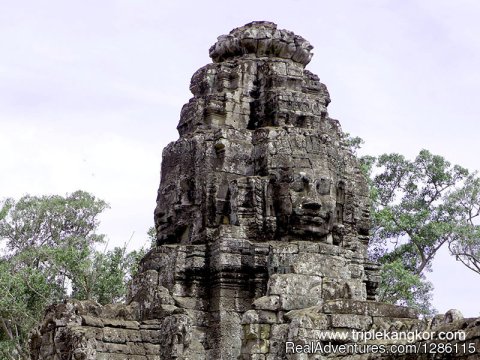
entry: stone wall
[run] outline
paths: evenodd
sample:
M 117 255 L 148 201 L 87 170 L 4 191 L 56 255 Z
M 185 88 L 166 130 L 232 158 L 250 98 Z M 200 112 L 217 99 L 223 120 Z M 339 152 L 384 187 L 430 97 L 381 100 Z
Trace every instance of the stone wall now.
M 422 331 L 441 326 L 467 330 L 469 338 L 463 342 L 477 344 L 474 356 L 478 355 L 479 320 L 464 320 L 454 311 L 432 324 L 418 318 L 411 309 L 375 302 L 379 278 L 377 265 L 369 261 L 367 255 L 370 222 L 368 187 L 356 159 L 348 147 L 338 121 L 329 117 L 327 110 L 330 98 L 327 88 L 318 77 L 305 69 L 312 56 L 312 46 L 303 38 L 268 22 L 253 22 L 222 36 L 209 51 L 213 61 L 193 74 L 190 88 L 194 97 L 182 108 L 178 130 L 181 138 L 164 148 L 160 183 L 154 217 L 158 244 L 141 260 L 139 273 L 133 281 L 127 305 L 100 306 L 89 302 L 70 302 L 52 307 L 32 342 L 32 353 L 35 360 L 53 359 L 322 359 L 322 354 L 294 354 L 287 351 L 286 342 L 304 346 L 316 341 L 325 330 L 347 334 L 343 340 L 336 339 L 333 344 L 355 344 L 354 332 L 378 330 L 389 332 Z M 346 359 L 389 359 L 387 355 L 351 353 L 347 354 L 333 353 L 328 356 Z

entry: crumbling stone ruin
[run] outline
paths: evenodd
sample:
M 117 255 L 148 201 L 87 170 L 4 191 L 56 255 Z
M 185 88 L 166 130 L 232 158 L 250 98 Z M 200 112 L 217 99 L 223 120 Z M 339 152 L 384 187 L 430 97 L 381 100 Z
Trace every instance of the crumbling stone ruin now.
M 181 137 L 164 149 L 155 216 L 158 244 L 141 261 L 139 275 L 134 279 L 127 304 L 104 306 L 91 302 L 71 301 L 51 307 L 32 342 L 32 359 L 126 359 L 143 360 L 166 359 L 250 359 L 254 360 L 339 358 L 344 359 L 478 359 L 480 346 L 480 319 L 464 319 L 454 310 L 433 320 L 420 320 L 412 309 L 376 302 L 378 266 L 368 260 L 369 220 L 368 186 L 355 157 L 347 146 L 338 121 L 329 117 L 327 109 L 331 97 L 317 76 L 305 69 L 312 56 L 312 46 L 303 38 L 268 22 L 253 22 L 220 37 L 210 49 L 211 63 L 198 70 L 192 77 L 190 89 L 194 96 L 182 109 L 178 130 Z M 464 330 L 467 337 L 450 342 L 458 346 L 453 354 L 414 354 L 392 355 L 375 353 L 365 354 L 351 346 L 344 352 L 300 354 L 293 351 L 295 345 L 305 349 L 321 340 L 322 344 L 386 346 L 406 344 L 408 340 L 376 339 L 361 343 L 354 335 L 363 331 L 393 332 L 438 331 Z M 324 339 L 326 330 L 345 334 L 345 338 Z M 428 347 L 442 340 L 434 336 L 422 342 Z

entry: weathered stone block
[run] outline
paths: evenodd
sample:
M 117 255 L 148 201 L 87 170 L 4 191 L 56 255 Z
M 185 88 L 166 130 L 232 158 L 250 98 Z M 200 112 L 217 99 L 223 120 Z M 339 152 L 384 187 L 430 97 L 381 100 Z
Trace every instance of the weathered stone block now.
M 145 330 L 141 329 L 140 332 L 143 343 L 144 342 L 155 344 L 160 344 L 164 338 L 164 334 L 159 330 Z
M 104 326 L 104 324 L 101 318 L 96 317 L 87 315 L 83 315 L 85 316 L 82 316 L 82 325 L 90 326 L 95 327 L 100 327 L 100 328 Z
M 327 276 L 333 278 L 351 279 L 351 274 L 344 258 L 311 253 L 300 253 L 293 264 L 293 272 L 299 274 L 322 276 Z
M 245 324 L 247 325 L 243 325 L 244 332 L 243 337 L 243 339 L 250 340 L 254 340 L 259 339 L 268 340 L 270 337 L 270 325 L 268 324 Z
M 323 307 L 323 311 L 327 313 L 352 314 L 374 316 L 381 316 L 395 318 L 406 318 L 417 319 L 417 314 L 413 309 L 389 304 L 370 301 L 344 300 L 332 300 L 326 302 Z
M 268 291 L 269 295 L 298 295 L 297 297 L 308 294 L 313 287 L 321 285 L 322 281 L 321 276 L 312 276 L 301 274 L 273 274 L 269 280 L 268 287 Z
M 300 309 L 309 307 L 317 305 L 322 303 L 323 301 L 319 295 L 315 293 L 311 294 L 304 295 L 294 294 L 286 294 L 280 296 L 280 308 L 283 310 L 288 311 L 296 309 Z
M 368 330 L 373 321 L 371 316 L 358 315 L 348 314 L 331 314 L 331 326 L 334 328 L 344 328 L 360 330 L 364 331 Z
M 267 354 L 269 350 L 269 344 L 270 344 L 269 340 L 264 340 L 258 339 L 256 340 L 248 340 L 242 348 L 242 353 L 253 354 Z
M 296 326 L 311 329 L 328 329 L 331 324 L 327 315 L 320 312 L 318 307 L 312 307 L 310 308 L 306 308 L 299 310 L 293 310 L 287 313 L 285 316 L 290 322 L 292 324 Z
M 103 339 L 105 342 L 112 343 L 126 343 L 127 341 L 127 334 L 125 330 L 123 329 L 108 327 L 107 327 L 103 329 Z
M 280 307 L 280 299 L 279 295 L 271 295 L 269 296 L 264 296 L 259 298 L 254 301 L 252 305 L 254 309 L 275 311 L 279 309 Z

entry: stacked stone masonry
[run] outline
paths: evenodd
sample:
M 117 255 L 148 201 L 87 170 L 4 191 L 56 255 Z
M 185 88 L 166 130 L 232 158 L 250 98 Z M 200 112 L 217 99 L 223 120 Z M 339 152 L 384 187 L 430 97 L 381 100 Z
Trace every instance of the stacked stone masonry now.
M 433 320 L 420 320 L 412 309 L 375 302 L 379 267 L 368 260 L 369 216 L 368 186 L 356 159 L 348 147 L 338 121 L 328 116 L 329 93 L 318 77 L 305 69 L 312 56 L 312 46 L 303 38 L 268 22 L 253 22 L 220 37 L 209 51 L 213 61 L 193 74 L 190 88 L 194 96 L 182 109 L 178 129 L 181 138 L 164 148 L 155 216 L 158 243 L 141 261 L 139 274 L 133 279 L 128 304 L 103 306 L 90 302 L 70 302 L 52 306 L 32 340 L 32 359 L 138 360 L 177 359 L 250 359 L 255 360 L 340 358 L 344 360 L 377 359 L 478 359 L 480 348 L 480 319 L 464 319 L 455 310 Z M 352 331 L 424 331 L 443 328 L 466 331 L 467 338 L 456 343 L 476 345 L 476 353 L 446 357 L 429 355 L 341 354 L 293 354 L 286 351 L 286 343 L 307 344 L 318 340 L 322 331 L 338 331 L 348 335 L 337 344 L 353 344 Z

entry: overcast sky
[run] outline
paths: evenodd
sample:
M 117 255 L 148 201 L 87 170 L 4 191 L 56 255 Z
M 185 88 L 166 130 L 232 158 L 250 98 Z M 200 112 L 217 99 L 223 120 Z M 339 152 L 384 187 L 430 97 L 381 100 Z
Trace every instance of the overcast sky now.
M 146 242 L 146 231 L 152 224 L 162 151 L 166 144 L 178 138 L 176 130 L 181 107 L 191 96 L 188 90 L 191 74 L 209 61 L 208 50 L 218 36 L 254 20 L 269 20 L 306 38 L 314 47 L 314 56 L 307 68 L 318 75 L 328 87 L 332 98 L 328 114 L 340 120 L 344 130 L 365 140 L 364 153 L 398 152 L 413 157 L 424 147 L 470 169 L 480 169 L 478 156 L 480 73 L 480 2 L 473 0 L 444 1 L 440 0 L 290 1 L 168 1 L 160 0 L 44 1 L 0 0 L 0 198 L 47 194 L 63 194 L 80 189 L 88 191 L 110 203 L 111 207 L 102 217 L 101 232 L 107 234 L 111 244 L 123 244 L 133 235 L 131 246 L 138 247 Z M 465 315 L 479 315 L 480 277 L 452 260 L 445 251 L 436 258 L 430 277 L 435 286 L 434 304 L 441 313 L 453 307 L 461 309 Z

